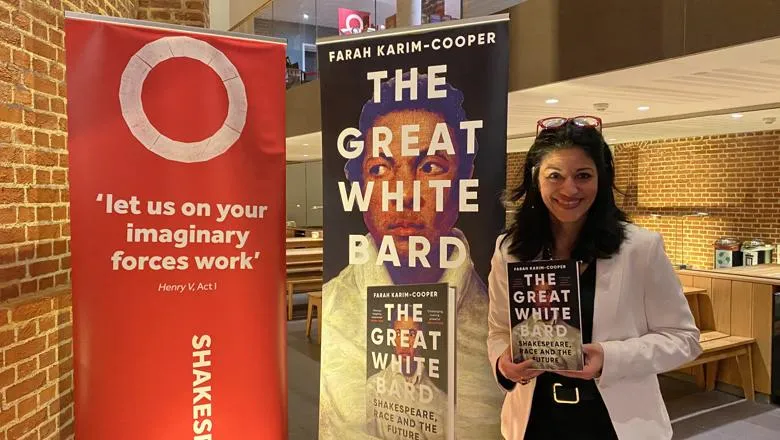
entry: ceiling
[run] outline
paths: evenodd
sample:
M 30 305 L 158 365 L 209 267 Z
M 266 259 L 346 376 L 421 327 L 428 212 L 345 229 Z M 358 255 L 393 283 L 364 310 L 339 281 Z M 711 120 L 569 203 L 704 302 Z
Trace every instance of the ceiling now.
M 317 25 L 334 28 L 338 27 L 338 8 L 345 8 L 370 12 L 375 24 L 377 16 L 380 24 L 384 24 L 384 19 L 396 12 L 396 0 L 277 0 L 261 12 L 258 17 L 280 21 L 309 24 L 315 24 L 315 15 Z M 509 8 L 525 0 L 463 0 L 464 17 L 475 17 L 489 15 Z
M 264 9 L 257 17 L 279 21 L 307 24 L 333 28 L 338 28 L 338 9 L 343 8 L 371 12 L 372 24 L 377 16 L 383 25 L 385 19 L 396 12 L 396 0 L 275 0 L 272 5 Z
M 596 115 L 603 119 L 605 136 L 611 144 L 659 139 L 766 130 L 780 128 L 780 37 L 693 55 L 512 92 L 508 95 L 508 151 L 524 151 L 529 148 L 535 134 L 536 121 L 542 117 L 556 115 Z M 321 157 L 320 133 L 287 138 L 288 160 L 315 160 Z M 605 111 L 594 110 L 594 103 L 609 103 Z M 769 116 L 777 119 L 771 125 L 764 122 Z M 559 100 L 555 105 L 545 103 L 552 98 Z M 739 119 L 731 117 L 732 112 L 743 114 Z M 637 109 L 641 106 L 650 107 L 645 112 Z

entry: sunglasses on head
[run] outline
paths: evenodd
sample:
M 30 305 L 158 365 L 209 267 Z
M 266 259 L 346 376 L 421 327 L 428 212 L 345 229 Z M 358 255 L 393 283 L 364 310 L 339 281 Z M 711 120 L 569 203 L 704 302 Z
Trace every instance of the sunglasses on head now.
M 569 118 L 557 116 L 541 119 L 537 122 L 536 133 L 538 137 L 540 130 L 549 129 L 554 129 L 562 127 L 571 122 L 580 127 L 594 127 L 601 133 L 602 121 L 599 117 L 585 115 L 583 116 L 578 116 Z

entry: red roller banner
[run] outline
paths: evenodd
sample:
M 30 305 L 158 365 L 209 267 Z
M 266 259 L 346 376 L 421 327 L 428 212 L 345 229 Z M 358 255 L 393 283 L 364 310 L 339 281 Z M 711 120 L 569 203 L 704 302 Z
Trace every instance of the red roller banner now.
M 365 32 L 370 26 L 370 13 L 362 11 L 343 8 L 338 8 L 339 24 L 339 35 L 345 35 Z
M 70 199 L 75 361 L 75 429 L 78 440 L 183 439 L 206 440 L 281 439 L 287 436 L 286 336 L 283 300 L 285 191 L 284 42 L 202 30 L 67 13 L 66 28 Z

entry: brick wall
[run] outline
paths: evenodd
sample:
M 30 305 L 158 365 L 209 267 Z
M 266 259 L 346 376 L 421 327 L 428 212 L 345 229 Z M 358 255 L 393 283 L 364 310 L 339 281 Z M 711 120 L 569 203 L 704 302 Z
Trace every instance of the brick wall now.
M 32 440 L 64 439 L 73 437 L 73 355 L 69 244 L 70 240 L 69 203 L 66 137 L 66 100 L 64 34 L 64 10 L 134 18 L 139 11 L 135 0 L 0 0 L 0 360 L 0 440 Z M 152 8 L 159 3 L 176 4 L 169 17 L 202 26 L 208 22 L 208 1 L 180 1 L 172 2 L 148 2 Z M 202 8 L 200 15 L 187 15 L 198 7 Z
M 730 235 L 741 239 L 760 238 L 773 243 L 780 243 L 780 130 L 682 139 L 659 140 L 647 143 L 616 146 L 617 185 L 627 196 L 618 195 L 618 201 L 636 223 L 663 233 L 671 260 L 677 263 L 684 263 L 697 268 L 709 268 L 713 267 L 712 244 L 718 237 Z M 683 217 L 697 212 L 707 212 L 708 217 Z
M 519 152 L 517 153 L 509 153 L 507 159 L 507 170 L 506 181 L 507 197 L 522 183 L 522 172 L 526 157 L 526 152 Z M 506 225 L 508 226 L 512 222 L 514 214 L 512 211 L 513 207 L 508 205 L 506 217 Z
M 617 186 L 626 195 L 615 193 L 618 204 L 638 225 L 660 232 L 664 237 L 667 252 L 674 263 L 683 263 L 696 268 L 712 268 L 712 243 L 721 236 L 735 236 L 740 239 L 760 238 L 773 243 L 780 243 L 780 130 L 682 139 L 672 139 L 615 146 Z M 508 189 L 518 185 L 525 153 L 509 154 L 507 174 Z M 707 212 L 708 217 L 685 217 L 697 212 Z
M 57 1 L 51 1 L 39 0 L 38 3 L 49 3 L 53 8 L 58 10 L 62 9 L 59 5 L 64 2 L 64 9 L 70 11 L 74 11 L 128 18 L 136 17 L 137 0 L 65 0 L 61 2 Z
M 0 371 L 0 385 L 2 389 L 2 400 L 0 408 L 0 438 L 11 440 L 16 439 L 60 439 L 71 438 L 73 433 L 73 368 L 71 311 L 70 295 L 65 291 L 20 304 L 13 304 L 0 308 L 0 347 L 3 351 L 3 367 Z
M 200 27 L 209 28 L 209 0 L 138 0 L 138 7 L 137 18 L 142 19 Z M 228 1 L 226 0 L 215 0 L 218 1 Z

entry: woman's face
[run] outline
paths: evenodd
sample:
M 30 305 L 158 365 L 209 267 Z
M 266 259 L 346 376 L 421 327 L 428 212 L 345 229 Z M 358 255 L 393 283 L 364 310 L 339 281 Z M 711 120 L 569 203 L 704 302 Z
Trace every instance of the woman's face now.
M 598 176 L 594 161 L 580 147 L 572 147 L 555 151 L 548 154 L 543 158 L 539 166 L 538 180 L 542 198 L 552 217 L 560 223 L 577 223 L 584 220 L 596 197 L 598 190 Z

